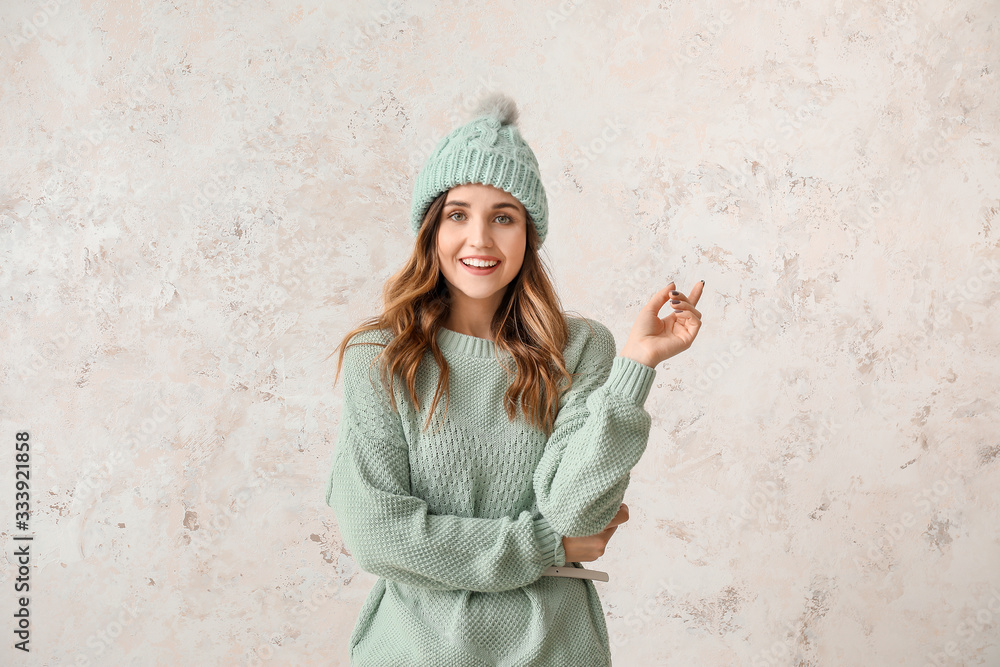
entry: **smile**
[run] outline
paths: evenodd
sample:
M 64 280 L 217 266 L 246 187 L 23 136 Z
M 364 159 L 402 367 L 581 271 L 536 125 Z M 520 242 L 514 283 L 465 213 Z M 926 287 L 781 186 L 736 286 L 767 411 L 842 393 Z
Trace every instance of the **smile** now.
M 501 262 L 498 261 L 493 267 L 480 267 L 470 266 L 461 261 L 458 262 L 463 266 L 465 270 L 472 274 L 481 276 L 488 275 L 497 270 Z

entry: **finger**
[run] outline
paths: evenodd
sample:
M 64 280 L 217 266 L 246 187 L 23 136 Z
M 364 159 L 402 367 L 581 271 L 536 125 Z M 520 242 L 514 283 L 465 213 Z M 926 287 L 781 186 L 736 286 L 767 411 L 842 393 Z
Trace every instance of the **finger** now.
M 704 289 L 704 284 L 700 281 L 695 285 L 690 292 L 690 297 L 680 292 L 672 293 L 677 290 L 671 290 L 671 299 L 686 301 L 695 306 L 700 299 L 700 298 Z
M 687 296 L 682 293 L 672 289 L 667 303 L 674 309 L 673 312 L 678 315 L 681 314 L 683 304 L 689 303 Z
M 673 309 L 673 314 L 680 318 L 681 317 L 692 317 L 701 318 L 701 313 L 689 303 L 685 301 L 678 301 L 678 303 L 674 303 L 671 300 L 670 304 Z
M 693 306 L 697 299 L 692 291 L 692 296 L 689 296 L 681 292 L 672 289 L 670 297 L 671 300 L 678 300 L 684 302 L 691 303 Z
M 622 505 L 619 510 L 609 523 L 607 527 L 617 526 L 629 520 L 629 516 L 627 506 Z
M 655 314 L 659 313 L 663 306 L 670 298 L 670 291 L 674 289 L 674 284 L 671 283 L 666 286 L 654 294 L 654 296 L 644 305 L 643 310 L 648 310 Z
M 699 280 L 691 290 L 691 297 L 690 301 L 692 305 L 696 305 L 700 299 L 704 290 L 704 282 Z

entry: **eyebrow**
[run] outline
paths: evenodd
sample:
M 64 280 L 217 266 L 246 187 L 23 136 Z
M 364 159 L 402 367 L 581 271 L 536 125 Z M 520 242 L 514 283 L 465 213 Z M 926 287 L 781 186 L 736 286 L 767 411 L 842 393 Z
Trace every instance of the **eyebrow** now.
M 515 205 L 510 203 L 503 202 L 494 204 L 493 209 L 509 208 L 520 213 L 520 209 Z M 470 208 L 470 204 L 460 201 L 453 201 L 445 202 L 445 207 L 452 206 L 456 206 Z

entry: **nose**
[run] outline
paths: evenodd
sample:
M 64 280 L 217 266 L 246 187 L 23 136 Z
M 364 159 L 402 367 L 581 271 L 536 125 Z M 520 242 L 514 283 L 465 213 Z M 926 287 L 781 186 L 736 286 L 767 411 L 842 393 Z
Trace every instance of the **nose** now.
M 470 223 L 467 227 L 469 244 L 481 248 L 491 246 L 491 231 L 488 220 L 481 216 L 473 215 Z

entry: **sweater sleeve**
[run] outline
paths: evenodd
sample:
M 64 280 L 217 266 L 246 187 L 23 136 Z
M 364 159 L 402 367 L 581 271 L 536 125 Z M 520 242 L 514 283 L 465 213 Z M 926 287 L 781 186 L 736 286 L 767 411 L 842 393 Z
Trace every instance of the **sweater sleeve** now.
M 533 476 L 533 484 L 539 510 L 560 536 L 587 536 L 601 532 L 617 513 L 630 480 L 630 471 L 639 461 L 646 448 L 652 419 L 643 406 L 656 374 L 656 369 L 626 357 L 616 355 L 615 339 L 608 328 L 595 320 L 589 320 L 595 328 L 583 346 L 570 390 L 563 395 L 553 430 Z
M 348 348 L 344 358 L 344 402 L 331 472 L 326 487 L 326 503 L 334 510 L 343 540 L 360 567 L 369 573 L 410 585 L 439 590 L 466 590 L 493 592 L 522 587 L 538 579 L 549 565 L 565 566 L 565 553 L 561 539 L 544 516 L 524 510 L 515 518 L 492 519 L 433 514 L 424 500 L 411 494 L 408 448 L 399 415 L 392 411 L 386 391 L 381 385 L 377 363 L 371 366 L 371 382 L 366 368 L 380 348 L 365 345 Z

